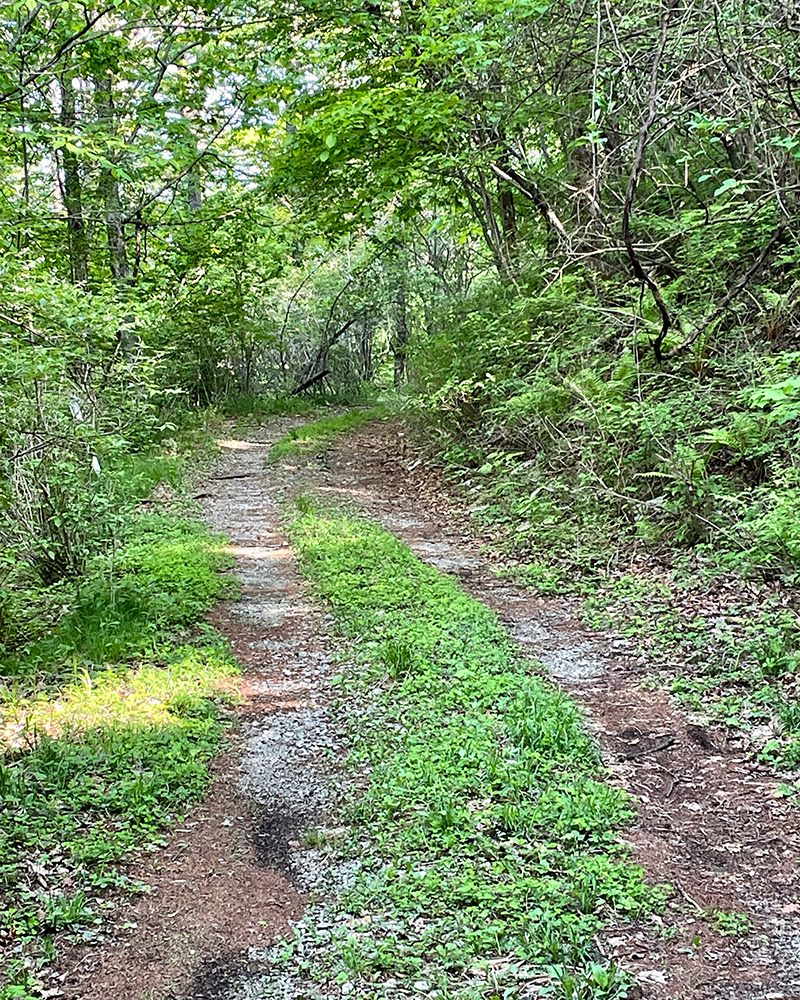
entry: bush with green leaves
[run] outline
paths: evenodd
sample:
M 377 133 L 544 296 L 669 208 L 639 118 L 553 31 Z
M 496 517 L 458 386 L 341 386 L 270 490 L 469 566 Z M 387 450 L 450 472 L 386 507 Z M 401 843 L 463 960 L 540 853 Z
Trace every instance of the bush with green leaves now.
M 45 585 L 81 575 L 89 558 L 112 543 L 131 504 L 148 490 L 125 496 L 132 484 L 119 472 L 130 465 L 130 455 L 144 452 L 174 429 L 163 411 L 158 358 L 141 353 L 127 360 L 118 348 L 122 329 L 141 330 L 146 319 L 135 303 L 85 291 L 42 272 L 6 261 L 2 265 L 6 303 L 0 311 L 0 464 L 0 549 L 32 570 Z
M 616 544 L 714 548 L 721 561 L 736 559 L 743 572 L 758 573 L 764 568 L 791 574 L 800 559 L 796 528 L 796 454 L 800 424 L 795 352 L 745 346 L 740 339 L 699 361 L 688 357 L 665 371 L 644 354 L 642 339 L 625 331 L 632 314 L 603 304 L 618 286 L 576 272 L 542 290 L 532 278 L 531 299 L 521 299 L 484 282 L 456 309 L 438 321 L 438 333 L 422 343 L 416 372 L 423 385 L 416 406 L 423 427 L 432 435 L 488 518 L 508 525 L 510 547 L 529 558 L 578 568 L 588 578 L 614 558 Z

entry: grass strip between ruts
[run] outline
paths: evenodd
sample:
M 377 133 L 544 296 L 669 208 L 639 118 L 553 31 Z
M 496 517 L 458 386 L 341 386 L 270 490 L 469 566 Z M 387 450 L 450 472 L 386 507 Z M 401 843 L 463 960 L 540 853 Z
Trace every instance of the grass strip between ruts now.
M 342 704 L 348 719 L 352 764 L 369 774 L 368 788 L 354 797 L 346 811 L 361 858 L 358 877 L 337 904 L 345 919 L 320 967 L 305 969 L 310 976 L 348 984 L 348 995 L 358 997 L 422 994 L 435 998 L 616 997 L 627 995 L 626 977 L 600 956 L 593 938 L 611 914 L 634 917 L 660 905 L 660 893 L 647 885 L 616 834 L 634 815 L 625 793 L 602 782 L 599 755 L 576 706 L 520 656 L 491 610 L 465 594 L 455 581 L 417 559 L 399 540 L 369 521 L 319 508 L 305 497 L 291 531 L 303 570 L 353 643 L 353 667 L 341 680 Z
M 323 417 L 291 430 L 272 446 L 269 453 L 269 461 L 273 462 L 283 458 L 325 451 L 340 434 L 355 430 L 369 422 L 385 418 L 389 412 L 389 408 L 383 404 L 368 409 L 358 410 L 354 409 L 341 414 Z

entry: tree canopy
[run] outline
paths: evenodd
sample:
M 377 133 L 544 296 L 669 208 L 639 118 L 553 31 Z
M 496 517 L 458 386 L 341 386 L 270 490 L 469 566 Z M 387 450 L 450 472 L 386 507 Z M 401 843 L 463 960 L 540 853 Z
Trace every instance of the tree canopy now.
M 522 400 L 543 377 L 580 407 L 583 392 L 564 388 L 590 369 L 607 386 L 630 371 L 655 394 L 717 376 L 728 403 L 704 419 L 721 422 L 738 391 L 780 392 L 779 404 L 795 398 L 789 382 L 796 345 L 799 49 L 794 14 L 785 4 L 659 0 L 612 5 L 604 0 L 385 0 L 348 6 L 317 0 L 181 4 L 116 0 L 112 3 L 4 3 L 0 23 L 0 222 L 3 459 L 9 495 L 28 504 L 32 538 L 54 523 L 41 507 L 50 471 L 64 461 L 89 490 L 93 460 L 140 442 L 169 423 L 171 408 L 216 404 L 232 396 L 326 389 L 345 393 L 367 384 L 410 383 L 457 435 L 485 422 L 498 401 Z M 512 452 L 517 446 L 510 414 L 496 416 Z

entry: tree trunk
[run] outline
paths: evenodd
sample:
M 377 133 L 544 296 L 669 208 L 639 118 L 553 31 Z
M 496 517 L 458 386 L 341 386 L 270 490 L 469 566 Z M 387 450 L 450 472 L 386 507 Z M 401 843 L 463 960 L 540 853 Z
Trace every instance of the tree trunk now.
M 514 192 L 510 184 L 501 178 L 497 176 L 497 194 L 502 230 L 502 256 L 510 270 L 517 271 L 518 243 L 518 228 Z M 500 167 L 507 167 L 506 162 L 501 162 Z
M 510 284 L 515 284 L 514 268 L 506 238 L 509 233 L 507 226 L 511 226 L 511 232 L 516 238 L 516 218 L 510 214 L 508 203 L 500 205 L 502 221 L 498 222 L 494 207 L 492 195 L 487 185 L 485 176 L 482 170 L 477 170 L 478 178 L 477 182 L 462 172 L 461 178 L 465 193 L 473 213 L 481 228 L 487 246 L 491 252 L 495 265 L 501 280 Z
M 103 200 L 105 211 L 107 242 L 110 270 L 115 281 L 122 285 L 128 282 L 131 274 L 127 253 L 122 208 L 118 182 L 111 169 L 103 167 L 100 180 L 100 193 Z
M 124 219 L 118 181 L 111 167 L 104 167 L 101 172 L 99 184 L 99 192 L 104 205 L 110 270 L 115 281 L 122 285 L 128 282 L 131 274 L 125 238 Z M 98 75 L 95 79 L 95 100 L 99 122 L 103 125 L 109 135 L 114 135 L 115 130 L 111 71 Z
M 88 280 L 89 266 L 89 248 L 82 208 L 82 184 L 78 156 L 72 151 L 66 148 L 62 152 L 62 163 L 64 180 L 63 195 L 67 216 L 68 247 L 71 270 L 71 279 L 74 284 L 85 286 Z M 69 74 L 65 73 L 59 80 L 61 99 L 60 123 L 65 130 L 74 132 L 76 125 L 76 111 L 75 96 Z
M 359 344 L 361 358 L 362 378 L 363 382 L 371 382 L 374 376 L 374 371 L 372 347 L 372 326 L 368 320 L 366 313 L 362 321 Z
M 23 131 L 21 141 L 21 153 L 23 177 L 23 188 L 22 195 L 26 208 L 30 203 L 30 163 L 28 143 L 25 133 Z M 26 210 L 24 223 L 17 229 L 17 249 L 21 250 L 28 242 L 28 228 L 29 222 Z M 20 89 L 19 103 L 20 121 L 25 121 L 26 110 L 24 94 Z M 24 78 L 25 68 L 24 55 L 20 60 L 19 68 L 20 82 Z
M 124 217 L 118 180 L 112 167 L 103 167 L 100 176 L 98 190 L 104 206 L 109 266 L 120 296 L 124 296 L 126 290 L 131 283 L 131 269 L 127 252 Z M 95 77 L 95 103 L 98 120 L 110 139 L 116 135 L 112 89 L 112 72 L 108 70 Z M 118 330 L 119 346 L 126 361 L 132 361 L 138 347 L 138 340 L 134 330 L 132 319 L 124 318 Z
M 407 312 L 407 292 L 404 280 L 398 290 L 396 300 L 396 315 L 395 336 L 392 347 L 394 358 L 394 386 L 398 389 L 406 379 L 407 355 L 407 348 L 409 340 L 409 332 Z
M 202 182 L 196 167 L 196 165 L 187 175 L 187 207 L 190 215 L 198 215 L 202 209 L 204 192 Z

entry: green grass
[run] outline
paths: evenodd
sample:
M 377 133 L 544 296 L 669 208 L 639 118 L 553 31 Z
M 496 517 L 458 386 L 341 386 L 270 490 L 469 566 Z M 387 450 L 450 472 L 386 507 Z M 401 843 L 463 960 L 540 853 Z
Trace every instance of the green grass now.
M 228 564 L 219 544 L 200 523 L 185 517 L 138 515 L 127 527 L 125 542 L 115 556 L 97 559 L 76 589 L 61 588 L 44 603 L 52 610 L 52 628 L 47 629 L 47 613 L 30 619 L 30 640 L 2 660 L 0 692 L 0 1000 L 38 995 L 40 969 L 55 957 L 57 935 L 91 940 L 116 896 L 138 889 L 122 867 L 138 849 L 158 841 L 161 831 L 176 822 L 208 786 L 208 759 L 217 752 L 226 723 L 219 709 L 236 698 L 232 679 L 237 669 L 226 642 L 202 620 L 205 613 L 231 586 L 218 572 Z
M 270 461 L 276 461 L 286 457 L 323 452 L 330 447 L 337 436 L 356 429 L 371 421 L 385 418 L 390 413 L 386 406 L 380 405 L 364 410 L 352 410 L 343 414 L 321 418 L 290 431 L 271 448 L 269 456 Z
M 151 655 L 165 636 L 199 621 L 204 612 L 235 585 L 219 573 L 231 563 L 221 551 L 220 540 L 210 536 L 204 526 L 192 518 L 142 513 L 129 521 L 123 543 L 116 554 L 96 559 L 83 579 L 63 587 L 29 593 L 32 615 L 25 631 L 27 641 L 19 641 L 14 651 L 0 658 L 0 702 L 3 698 L 3 683 L 26 690 L 35 684 L 59 683 L 63 675 L 68 677 L 78 668 L 92 669 L 146 655 Z
M 391 978 L 406 990 L 423 981 L 428 996 L 442 998 L 517 997 L 525 982 L 545 981 L 555 997 L 624 997 L 624 977 L 598 954 L 593 938 L 611 914 L 634 917 L 660 904 L 660 894 L 649 887 L 617 837 L 634 813 L 627 795 L 603 782 L 598 752 L 575 705 L 542 677 L 533 664 L 520 658 L 492 611 L 465 595 L 454 581 L 422 563 L 396 539 L 369 522 L 316 509 L 306 500 L 290 531 L 303 569 L 352 641 L 355 666 L 341 680 L 342 702 L 350 719 L 351 763 L 370 783 L 348 806 L 354 850 L 362 860 L 357 878 L 339 902 L 340 919 L 324 957 L 308 971 L 319 979 L 353 983 L 353 997 L 384 996 L 382 984 Z

